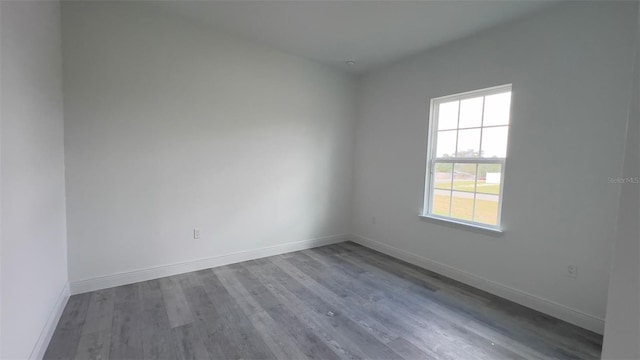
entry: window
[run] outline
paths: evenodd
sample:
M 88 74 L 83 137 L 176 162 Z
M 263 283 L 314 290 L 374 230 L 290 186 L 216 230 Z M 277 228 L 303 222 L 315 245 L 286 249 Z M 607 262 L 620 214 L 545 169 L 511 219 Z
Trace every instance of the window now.
M 431 100 L 431 109 L 425 199 L 423 212 L 425 216 L 494 229 L 500 229 L 504 173 L 510 118 L 511 84 L 492 88 L 438 98 Z

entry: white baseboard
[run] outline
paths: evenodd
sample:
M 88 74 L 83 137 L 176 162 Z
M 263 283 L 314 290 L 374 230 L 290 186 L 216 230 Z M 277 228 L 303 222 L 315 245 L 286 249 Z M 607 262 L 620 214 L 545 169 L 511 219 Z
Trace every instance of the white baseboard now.
M 359 235 L 353 235 L 349 239 L 361 245 L 407 262 L 469 285 L 530 308 L 600 334 L 604 333 L 604 319 L 588 314 L 578 310 L 499 283 L 453 267 L 400 249 Z
M 296 251 L 342 242 L 349 238 L 346 234 L 337 235 L 288 243 L 267 247 L 196 260 L 127 272 L 96 278 L 71 282 L 70 286 L 71 290 L 71 294 L 76 294 L 139 282 L 205 269 L 286 253 Z
M 65 307 L 70 295 L 69 283 L 67 281 L 64 285 L 58 297 L 51 313 L 45 324 L 29 357 L 30 360 L 38 360 L 42 359 L 44 355 Z

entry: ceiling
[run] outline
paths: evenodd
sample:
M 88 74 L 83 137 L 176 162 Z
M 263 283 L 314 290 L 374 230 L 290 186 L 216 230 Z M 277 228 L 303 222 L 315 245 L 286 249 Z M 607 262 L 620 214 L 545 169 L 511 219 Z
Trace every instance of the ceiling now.
M 271 1 L 200 1 L 174 0 L 170 1 L 155 1 L 155 5 L 173 13 L 177 13 L 194 20 L 207 23 L 219 30 L 257 42 L 322 63 L 360 73 L 375 67 L 430 48 L 467 36 L 476 32 L 529 14 L 551 5 L 551 1 L 526 1 L 522 0 L 496 1 L 471 0 L 463 1 L 448 0 L 438 1 Z M 347 60 L 354 60 L 356 64 L 346 65 Z

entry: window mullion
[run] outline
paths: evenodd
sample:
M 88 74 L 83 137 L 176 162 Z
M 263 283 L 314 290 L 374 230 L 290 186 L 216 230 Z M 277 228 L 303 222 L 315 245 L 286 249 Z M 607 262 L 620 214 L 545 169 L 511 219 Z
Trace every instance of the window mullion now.
M 477 186 L 479 169 L 480 163 L 476 164 L 476 170 L 474 178 L 474 197 L 473 206 L 472 217 L 472 221 L 475 221 L 476 204 L 477 198 Z
M 460 113 L 460 109 L 461 103 L 462 102 L 458 101 L 457 113 L 457 117 L 456 130 L 455 128 L 456 134 L 456 141 L 454 151 L 454 156 L 452 157 L 457 157 L 457 152 L 459 137 L 459 127 Z
M 506 158 L 483 158 L 481 159 L 477 158 L 434 158 L 432 162 L 433 164 L 438 163 L 467 163 L 488 164 L 504 164 Z
M 455 171 L 455 163 L 451 163 L 452 165 L 451 171 L 450 188 L 450 198 L 449 211 L 449 215 L 451 218 L 452 211 L 453 191 L 453 183 Z
M 482 144 L 483 135 L 484 115 L 484 110 L 486 98 L 486 96 L 483 96 L 482 108 L 481 113 L 480 135 L 479 153 L 477 157 L 482 158 L 482 148 L 483 142 Z M 475 200 L 474 202 L 474 207 L 475 205 Z
M 455 163 L 452 163 L 451 175 L 450 186 L 450 196 L 449 213 L 449 217 L 453 216 L 452 215 L 453 193 L 454 189 L 453 188 L 453 182 L 455 174 Z M 458 144 L 459 138 L 459 127 L 460 115 L 461 101 L 458 101 L 457 112 L 456 135 L 456 144 L 454 150 L 454 157 L 458 156 L 457 155 Z

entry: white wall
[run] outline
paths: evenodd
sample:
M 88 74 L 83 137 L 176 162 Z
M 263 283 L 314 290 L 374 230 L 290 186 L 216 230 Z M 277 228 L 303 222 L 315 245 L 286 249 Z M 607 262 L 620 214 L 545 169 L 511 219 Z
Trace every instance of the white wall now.
M 561 5 L 545 12 L 418 55 L 366 75 L 361 83 L 359 117 L 357 124 L 353 227 L 356 234 L 377 245 L 408 255 L 484 287 L 601 332 L 605 313 L 610 248 L 616 221 L 619 185 L 608 184 L 608 178 L 621 175 L 636 16 L 636 3 L 575 2 Z M 503 223 L 506 232 L 500 237 L 418 219 L 423 197 L 429 99 L 508 83 L 513 83 L 513 115 L 504 186 Z M 578 278 L 567 277 L 567 264 L 577 264 Z
M 349 209 L 355 113 L 355 79 L 312 62 L 248 42 L 238 40 L 181 18 L 159 12 L 143 2 L 67 2 L 63 4 L 65 130 L 70 282 L 78 281 L 246 251 L 349 232 Z M 191 239 L 194 226 L 202 229 L 202 240 Z
M 64 173 L 62 77 L 60 25 L 60 10 L 58 2 L 15 1 L 1 1 L 1 12 L 1 190 L 2 203 L 1 274 L 2 303 L 0 317 L 2 351 L 0 359 L 23 359 L 38 355 L 48 341 L 46 327 L 56 321 L 55 316 L 64 298 L 67 280 L 67 262 Z
M 640 185 L 635 181 L 640 181 L 640 56 L 640 8 L 639 10 L 636 49 L 634 82 L 629 110 L 624 159 L 623 178 L 628 179 L 621 187 L 617 229 L 613 250 L 611 273 L 609 281 L 609 295 L 607 301 L 606 323 L 603 348 L 603 359 L 640 359 L 640 200 Z

